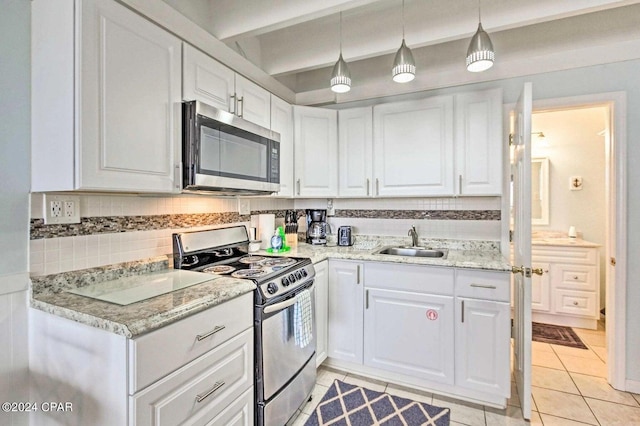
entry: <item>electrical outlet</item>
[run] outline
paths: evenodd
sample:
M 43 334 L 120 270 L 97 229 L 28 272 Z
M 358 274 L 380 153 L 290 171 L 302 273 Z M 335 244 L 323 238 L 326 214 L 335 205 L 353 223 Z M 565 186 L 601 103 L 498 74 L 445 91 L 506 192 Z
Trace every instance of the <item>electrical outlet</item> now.
M 333 199 L 328 199 L 327 202 L 327 216 L 334 216 L 335 214 L 334 202 Z
M 238 198 L 237 200 L 238 212 L 240 215 L 250 215 L 251 212 L 250 207 L 250 200 L 245 198 Z
M 80 199 L 78 196 L 66 195 L 57 195 L 43 194 L 43 203 L 44 209 L 43 213 L 45 224 L 61 224 L 80 223 Z

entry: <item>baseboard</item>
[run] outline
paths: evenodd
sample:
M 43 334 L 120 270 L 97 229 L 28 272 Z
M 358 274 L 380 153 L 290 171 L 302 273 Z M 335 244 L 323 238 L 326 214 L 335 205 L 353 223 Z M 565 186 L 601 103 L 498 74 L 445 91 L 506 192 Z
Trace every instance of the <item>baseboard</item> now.
M 640 394 L 640 381 L 632 380 L 627 379 L 625 383 L 625 390 L 628 392 L 637 393 L 635 394 Z
M 589 319 L 591 318 L 583 318 L 561 315 L 541 313 L 539 312 L 532 312 L 532 321 L 535 322 L 564 326 L 597 330 L 597 318 Z

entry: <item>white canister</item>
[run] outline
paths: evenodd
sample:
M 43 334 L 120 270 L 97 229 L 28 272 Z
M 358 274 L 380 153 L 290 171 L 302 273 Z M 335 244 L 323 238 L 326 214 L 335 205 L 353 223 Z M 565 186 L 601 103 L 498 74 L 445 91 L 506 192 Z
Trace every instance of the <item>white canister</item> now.
M 577 236 L 576 230 L 575 226 L 570 226 L 568 232 L 568 237 L 571 238 L 576 238 Z

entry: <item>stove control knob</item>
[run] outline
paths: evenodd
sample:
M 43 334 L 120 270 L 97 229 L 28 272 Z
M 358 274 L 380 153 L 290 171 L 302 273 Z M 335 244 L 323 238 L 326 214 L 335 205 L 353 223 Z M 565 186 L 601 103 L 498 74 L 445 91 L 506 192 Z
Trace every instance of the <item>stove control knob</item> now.
M 276 293 L 278 291 L 278 287 L 274 282 L 267 284 L 267 292 L 272 295 Z
M 296 279 L 297 278 L 293 275 L 295 274 L 290 274 L 289 277 L 288 277 L 291 284 L 295 283 Z
M 303 277 L 307 277 L 308 275 L 307 271 L 305 270 L 307 269 L 303 269 L 302 268 L 301 273 Z
M 298 278 L 298 280 L 303 278 L 302 273 L 300 271 L 296 271 L 295 274 L 297 280 Z
M 288 277 L 283 277 L 281 281 L 282 285 L 285 287 L 289 286 L 290 282 Z

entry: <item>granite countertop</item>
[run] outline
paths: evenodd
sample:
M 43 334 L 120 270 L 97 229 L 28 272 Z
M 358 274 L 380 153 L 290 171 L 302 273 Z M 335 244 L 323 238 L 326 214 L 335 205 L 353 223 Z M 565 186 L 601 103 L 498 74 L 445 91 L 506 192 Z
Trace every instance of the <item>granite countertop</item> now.
M 170 269 L 167 256 L 161 256 L 155 258 L 45 276 L 32 277 L 31 300 L 31 307 L 65 318 L 130 338 L 149 332 L 254 290 L 255 286 L 252 281 L 220 276 L 195 285 L 124 306 L 70 293 L 67 290 L 134 275 L 142 280 L 150 273 Z
M 31 304 L 33 308 L 130 338 L 134 338 L 226 301 L 255 290 L 255 285 L 252 281 L 223 276 L 218 276 L 202 283 L 127 305 L 123 306 L 71 293 L 69 290 L 131 276 L 139 276 L 142 281 L 152 273 L 170 269 L 167 255 L 154 258 L 45 276 L 32 277 Z M 499 251 L 499 242 L 440 240 L 420 240 L 420 246 L 435 248 L 445 248 L 449 251 L 446 258 L 423 258 L 374 254 L 384 246 L 399 246 L 408 244 L 407 238 L 377 237 L 359 237 L 356 242 L 365 242 L 374 248 L 312 246 L 302 242 L 290 251 L 275 255 L 308 257 L 315 263 L 328 259 L 343 259 L 480 269 L 500 271 L 511 271 L 511 266 Z
M 257 253 L 272 255 L 308 257 L 315 263 L 328 259 L 339 259 L 386 262 L 393 263 L 412 264 L 466 268 L 500 271 L 511 271 L 511 265 L 499 250 L 499 243 L 482 241 L 467 241 L 424 239 L 420 239 L 420 246 L 439 249 L 444 248 L 448 250 L 446 258 L 432 258 L 374 254 L 385 246 L 403 246 L 410 245 L 408 238 L 380 237 L 356 238 L 356 243 L 364 241 L 369 244 L 377 244 L 374 249 L 358 249 L 357 245 L 351 247 L 335 246 L 331 247 L 325 246 L 316 246 L 300 242 L 297 247 L 293 247 L 290 251 L 278 254 L 261 251 Z

